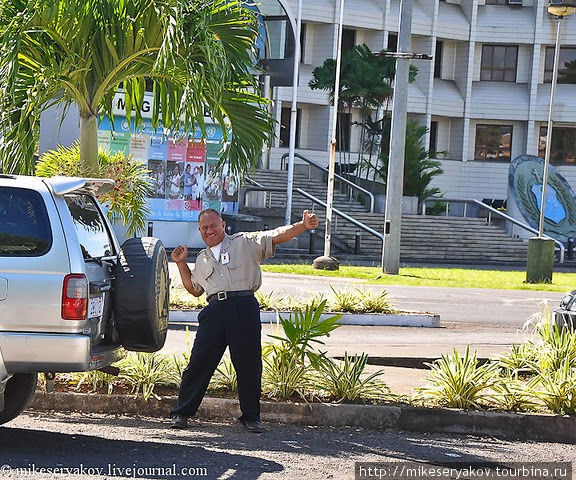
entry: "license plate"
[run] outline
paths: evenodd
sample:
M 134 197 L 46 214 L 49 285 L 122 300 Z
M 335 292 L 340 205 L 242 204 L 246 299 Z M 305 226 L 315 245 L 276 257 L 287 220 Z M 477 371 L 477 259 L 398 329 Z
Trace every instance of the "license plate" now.
M 88 314 L 88 318 L 93 318 L 102 316 L 103 308 L 103 299 L 102 295 L 97 297 L 93 297 L 89 299 Z

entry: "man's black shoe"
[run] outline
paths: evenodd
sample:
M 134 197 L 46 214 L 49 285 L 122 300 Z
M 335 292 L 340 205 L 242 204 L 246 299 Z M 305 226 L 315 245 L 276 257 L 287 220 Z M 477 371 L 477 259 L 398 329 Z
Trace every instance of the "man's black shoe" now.
M 175 429 L 179 429 L 183 430 L 188 428 L 188 417 L 181 415 L 176 415 L 172 416 L 171 421 L 170 428 Z
M 263 426 L 261 422 L 258 420 L 240 420 L 240 421 L 246 430 L 252 433 L 259 434 L 264 433 L 266 430 Z

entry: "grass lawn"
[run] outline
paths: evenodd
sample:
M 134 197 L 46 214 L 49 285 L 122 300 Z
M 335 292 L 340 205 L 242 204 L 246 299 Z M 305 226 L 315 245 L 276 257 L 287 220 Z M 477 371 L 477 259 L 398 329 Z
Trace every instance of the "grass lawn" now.
M 311 265 L 297 264 L 271 264 L 262 266 L 262 270 L 266 272 L 352 278 L 365 280 L 366 284 L 419 286 L 508 289 L 550 291 L 566 292 L 576 289 L 576 273 L 553 273 L 553 284 L 525 284 L 526 271 L 475 270 L 471 269 L 445 268 L 401 268 L 398 275 L 384 275 L 378 267 L 341 266 L 338 272 L 314 270 Z

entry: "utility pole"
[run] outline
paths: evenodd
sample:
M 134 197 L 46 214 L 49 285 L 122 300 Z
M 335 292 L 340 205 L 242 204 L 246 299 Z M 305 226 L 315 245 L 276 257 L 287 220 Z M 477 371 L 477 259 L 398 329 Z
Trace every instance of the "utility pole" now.
M 340 0 L 340 10 L 338 36 L 335 79 L 334 102 L 334 115 L 331 130 L 330 159 L 329 164 L 327 200 L 325 232 L 324 257 L 330 257 L 331 245 L 332 213 L 333 209 L 334 179 L 335 175 L 336 139 L 336 132 L 338 113 L 340 81 L 341 57 L 341 51 L 344 7 L 344 0 Z
M 398 274 L 399 269 L 403 180 L 405 147 L 408 91 L 410 58 L 401 55 L 410 53 L 413 0 L 401 0 L 400 22 L 398 40 L 398 51 L 399 55 L 397 61 L 394 88 L 390 151 L 386 190 L 385 226 L 382 259 L 382 272 L 389 274 Z

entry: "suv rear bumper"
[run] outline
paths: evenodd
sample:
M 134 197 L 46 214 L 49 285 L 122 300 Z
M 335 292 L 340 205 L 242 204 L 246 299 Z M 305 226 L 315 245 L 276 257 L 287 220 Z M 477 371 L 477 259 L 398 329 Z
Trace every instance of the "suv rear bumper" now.
M 4 360 L 4 364 L 8 373 L 38 372 L 74 372 L 98 369 L 108 365 L 122 358 L 125 354 L 124 348 L 117 346 L 98 346 L 91 348 L 90 337 L 85 335 L 8 332 L 0 332 L 0 351 Z

